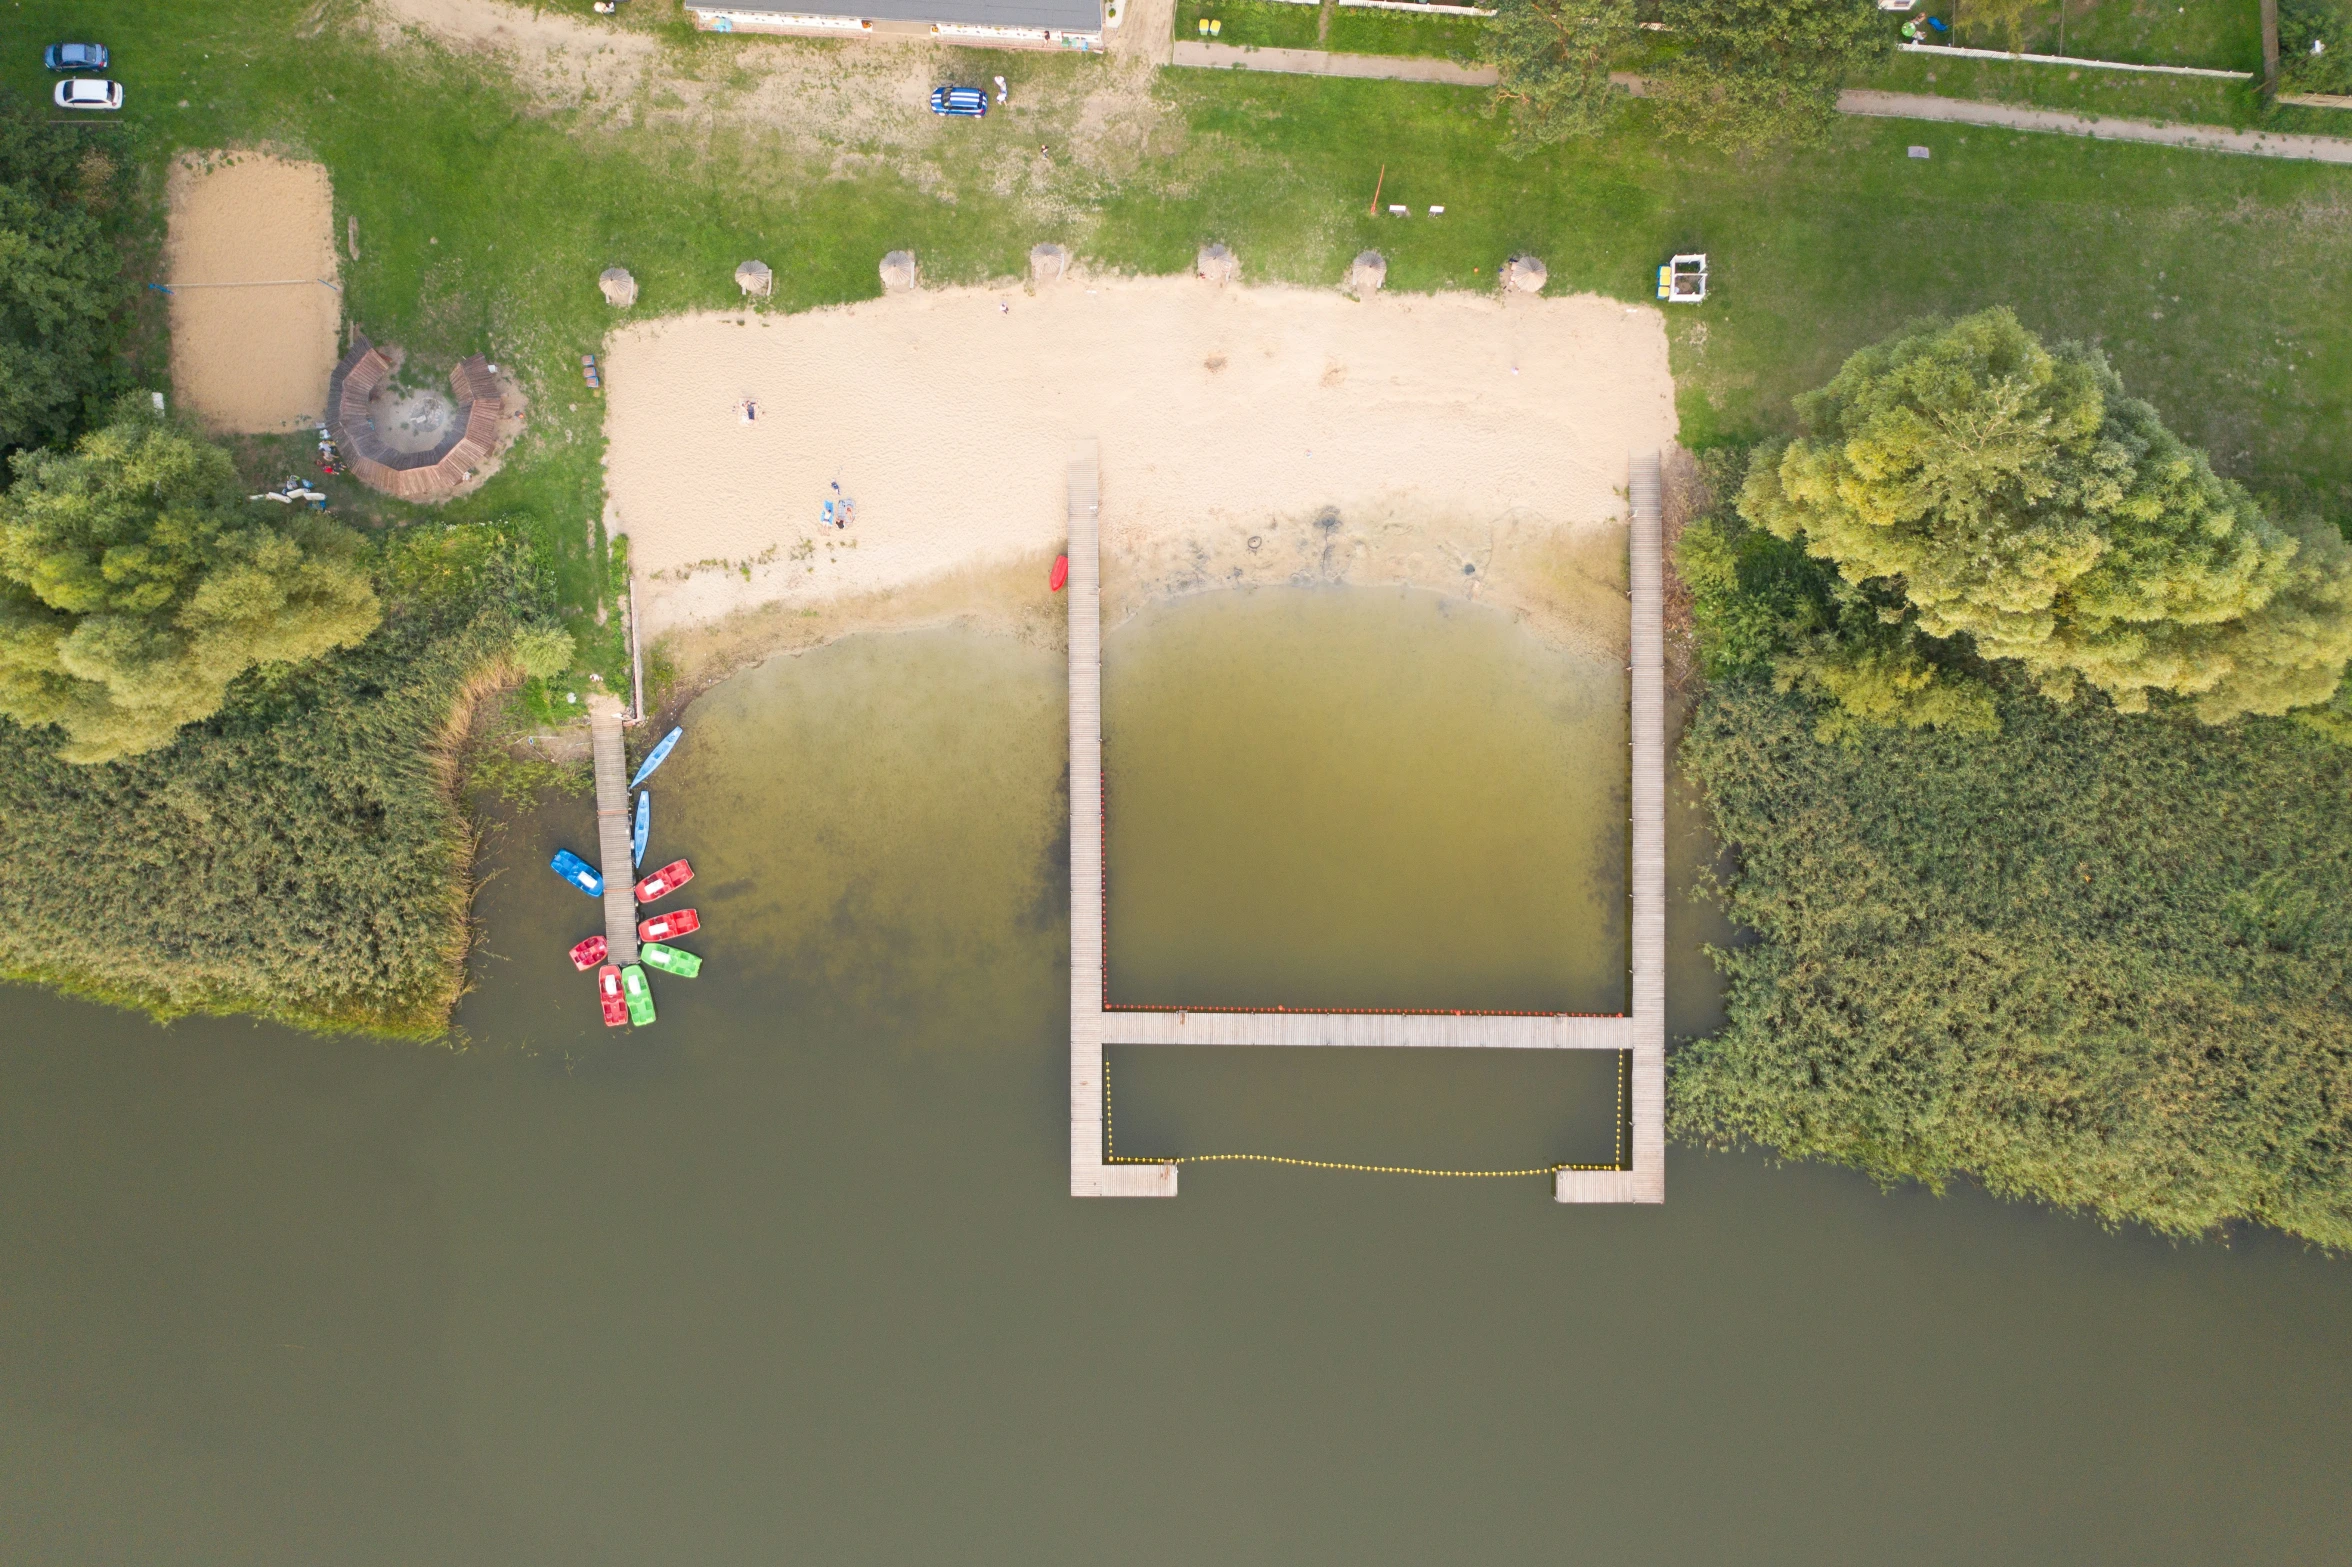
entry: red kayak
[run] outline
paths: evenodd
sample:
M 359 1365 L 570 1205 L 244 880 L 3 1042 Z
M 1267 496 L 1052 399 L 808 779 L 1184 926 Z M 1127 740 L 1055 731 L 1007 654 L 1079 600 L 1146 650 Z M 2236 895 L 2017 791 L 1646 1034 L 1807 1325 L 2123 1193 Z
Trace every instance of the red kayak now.
M 619 967 L 607 963 L 598 970 L 598 986 L 604 1024 L 609 1027 L 622 1026 L 628 1022 L 627 1003 L 623 991 Z
M 665 913 L 642 921 L 638 925 L 639 939 L 643 942 L 666 942 L 678 937 L 694 933 L 699 929 L 698 912 L 692 908 Z
M 603 963 L 608 955 L 607 938 L 601 935 L 596 935 L 582 941 L 570 949 L 570 957 L 576 968 L 583 972 L 591 970 Z
M 671 863 L 637 883 L 634 889 L 635 900 L 639 903 L 657 901 L 693 880 L 694 872 L 688 860 L 682 859 Z
M 1066 554 L 1057 556 L 1049 576 L 1049 591 L 1057 592 L 1063 589 L 1067 581 L 1069 573 L 1069 562 Z

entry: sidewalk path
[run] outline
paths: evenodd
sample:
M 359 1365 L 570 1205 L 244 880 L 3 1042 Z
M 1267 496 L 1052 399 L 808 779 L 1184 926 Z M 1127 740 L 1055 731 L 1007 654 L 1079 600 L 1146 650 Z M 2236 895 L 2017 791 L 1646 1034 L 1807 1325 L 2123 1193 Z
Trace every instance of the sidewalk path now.
M 1851 89 L 1840 94 L 1839 109 L 1848 115 L 1930 121 L 2170 146 L 2267 157 L 2352 165 L 2352 138 L 2299 134 L 2278 134 L 2194 124 L 2170 124 L 1936 96 Z M 1178 39 L 1174 44 L 1172 64 L 1182 67 L 1233 68 L 1284 73 L 1427 82 L 1461 86 L 1491 86 L 1498 80 L 1493 67 L 1467 67 L 1449 60 L 1375 56 L 1300 49 L 1256 48 Z M 1646 95 L 1641 78 L 1616 72 L 1611 79 L 1637 97 Z
M 2352 164 L 2352 139 L 2325 136 L 2277 134 L 2193 124 L 2168 124 L 1925 95 L 1849 90 L 1840 95 L 1839 110 L 1850 115 L 1934 121 L 2182 147 L 2268 157 Z
M 1232 68 L 1281 73 L 1424 82 L 1460 86 L 1492 86 L 1499 80 L 1493 66 L 1469 67 L 1445 59 L 1362 55 L 1307 49 L 1257 48 L 1180 39 L 1174 42 L 1173 64 L 1182 67 Z

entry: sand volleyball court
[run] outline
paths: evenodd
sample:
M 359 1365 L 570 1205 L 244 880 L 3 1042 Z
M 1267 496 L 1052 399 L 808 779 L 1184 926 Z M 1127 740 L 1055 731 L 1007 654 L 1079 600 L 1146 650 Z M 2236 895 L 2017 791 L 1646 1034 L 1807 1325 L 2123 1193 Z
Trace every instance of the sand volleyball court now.
M 1403 581 L 1505 599 L 1563 535 L 1607 531 L 1623 515 L 1629 451 L 1667 447 L 1676 428 L 1665 336 L 1656 311 L 1589 297 L 1377 296 L 1360 303 L 1330 290 L 1213 288 L 1189 277 L 925 291 L 793 316 L 696 315 L 621 330 L 607 352 L 609 523 L 628 534 L 648 633 L 699 625 L 755 605 L 898 595 L 928 579 L 1020 556 L 1049 558 L 1066 536 L 1065 469 L 1076 438 L 1100 440 L 1107 614 L 1114 620 L 1151 594 L 1257 581 Z M 856 503 L 846 531 L 823 526 L 823 507 L 837 496 Z
M 214 433 L 273 433 L 302 428 L 321 419 L 336 352 L 341 313 L 329 177 L 325 167 L 256 153 L 184 155 L 171 172 L 167 246 L 173 383 L 177 401 Z

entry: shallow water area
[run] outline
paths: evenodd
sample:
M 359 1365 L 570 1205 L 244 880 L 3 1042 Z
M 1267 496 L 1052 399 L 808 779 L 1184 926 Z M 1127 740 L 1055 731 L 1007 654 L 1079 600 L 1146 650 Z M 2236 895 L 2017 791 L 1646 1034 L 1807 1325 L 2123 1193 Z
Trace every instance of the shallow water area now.
M 652 862 L 691 855 L 703 978 L 654 977 L 662 1015 L 652 1029 L 607 1031 L 564 953 L 600 916 L 544 868 L 553 847 L 592 840 L 589 804 L 554 800 L 493 838 L 462 1051 L 311 1038 L 235 1021 L 172 1026 L 16 988 L 0 994 L 0 1556 L 12 1563 L 650 1564 L 1475 1562 L 1586 1557 L 1620 1563 L 2324 1562 L 2339 1558 L 2352 1434 L 2352 1273 L 2268 1234 L 2183 1247 L 1957 1191 L 1884 1195 L 1850 1173 L 1672 1150 L 1663 1209 L 1563 1210 L 1543 1179 L 1437 1180 L 1234 1165 L 1188 1166 L 1175 1202 L 1074 1201 L 1065 1195 L 1068 992 L 1062 660 L 1008 640 L 939 632 L 852 640 L 745 674 L 694 705 L 680 751 L 656 778 Z M 1237 1051 L 1242 1076 L 1177 1084 L 1173 1062 L 1148 1113 L 1176 1130 L 1298 1132 L 1353 1150 L 1420 1135 L 1442 1152 L 1520 1153 L 1522 1133 L 1575 1155 L 1584 1111 L 1541 1077 L 1390 1055 L 1301 1105 Z M 1704 1026 L 1696 908 L 1672 897 L 1675 1028 Z M 1679 814 L 1672 839 L 1684 881 L 1704 841 Z
M 1149 609 L 1105 638 L 1104 677 L 1108 985 L 1113 1004 L 1197 1007 L 1621 1012 L 1626 1004 L 1627 679 L 1621 662 L 1549 646 L 1497 610 L 1420 591 L 1293 588 L 1195 595 Z

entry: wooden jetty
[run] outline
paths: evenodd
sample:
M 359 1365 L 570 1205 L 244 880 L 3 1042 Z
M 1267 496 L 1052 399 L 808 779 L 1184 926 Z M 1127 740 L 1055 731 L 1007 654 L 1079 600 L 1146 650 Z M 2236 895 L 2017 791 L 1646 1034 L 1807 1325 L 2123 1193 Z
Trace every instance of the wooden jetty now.
M 1072 910 L 1070 1168 L 1074 1196 L 1175 1196 L 1179 1173 L 1173 1163 L 1104 1164 L 1102 1056 L 1108 1045 L 1336 1046 L 1340 1047 L 1600 1049 L 1631 1053 L 1631 1132 L 1628 1168 L 1556 1171 L 1554 1199 L 1567 1204 L 1664 1201 L 1664 713 L 1660 464 L 1655 452 L 1634 459 L 1631 477 L 1631 689 L 1632 963 L 1630 1015 L 1184 1011 L 1116 1008 L 1106 1005 L 1101 728 L 1099 470 L 1095 443 L 1086 442 L 1071 465 L 1069 488 L 1069 711 Z
M 624 966 L 638 961 L 639 947 L 636 932 L 635 876 L 623 727 L 626 708 L 619 698 L 599 691 L 588 698 L 593 759 L 601 872 L 609 962 Z

